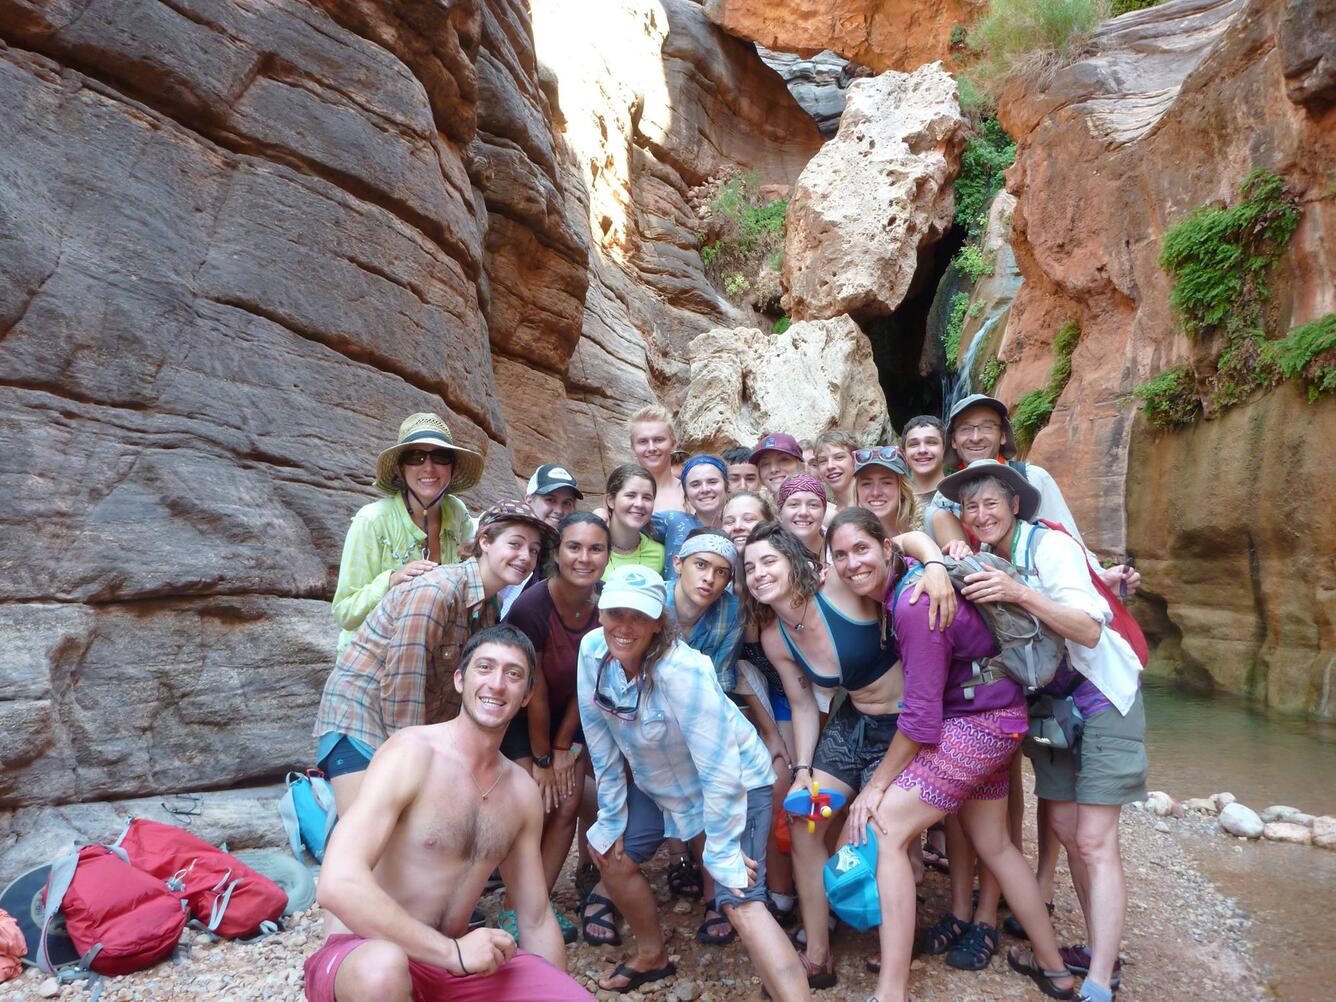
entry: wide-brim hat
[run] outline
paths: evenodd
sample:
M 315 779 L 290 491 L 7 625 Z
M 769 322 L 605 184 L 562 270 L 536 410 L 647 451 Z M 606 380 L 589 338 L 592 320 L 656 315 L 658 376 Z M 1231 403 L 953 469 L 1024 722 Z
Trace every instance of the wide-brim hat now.
M 477 452 L 455 444 L 448 426 L 439 415 L 428 413 L 414 413 L 401 422 L 397 444 L 380 453 L 377 462 L 376 488 L 385 494 L 396 494 L 401 487 L 398 469 L 401 455 L 412 448 L 421 450 L 446 449 L 453 453 L 455 461 L 454 472 L 450 483 L 443 493 L 455 494 L 475 485 L 480 481 L 483 471 L 483 458 Z
M 968 409 L 978 406 L 987 406 L 998 413 L 1002 426 L 1002 439 L 999 450 L 1004 459 L 1014 459 L 1018 453 L 1013 430 L 1010 421 L 1007 407 L 999 400 L 985 394 L 972 394 L 962 399 L 951 408 L 946 424 L 946 438 L 944 456 L 944 464 L 949 468 L 959 465 L 961 461 L 952 444 L 953 430 L 957 418 Z
M 1008 484 L 1020 499 L 1019 517 L 1026 521 L 1032 520 L 1041 502 L 1040 492 L 1015 468 L 993 459 L 980 459 L 972 462 L 965 468 L 943 479 L 938 486 L 938 490 L 946 499 L 959 504 L 961 488 L 966 484 L 987 477 L 993 477 Z

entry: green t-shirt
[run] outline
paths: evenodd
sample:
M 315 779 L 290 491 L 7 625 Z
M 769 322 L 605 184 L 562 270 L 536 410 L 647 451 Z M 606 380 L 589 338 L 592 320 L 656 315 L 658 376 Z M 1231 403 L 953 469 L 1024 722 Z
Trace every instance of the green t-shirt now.
M 603 576 L 604 581 L 619 567 L 627 565 L 637 565 L 646 567 L 662 575 L 664 570 L 665 550 L 664 544 L 654 541 L 642 533 L 639 543 L 634 551 L 623 554 L 613 550 Z

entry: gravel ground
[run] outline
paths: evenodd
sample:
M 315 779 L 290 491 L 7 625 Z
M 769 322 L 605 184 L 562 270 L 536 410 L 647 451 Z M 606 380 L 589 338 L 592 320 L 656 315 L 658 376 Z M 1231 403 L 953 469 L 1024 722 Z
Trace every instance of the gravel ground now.
M 1147 1002 L 1178 998 L 1248 1000 L 1269 998 L 1248 944 L 1249 923 L 1192 864 L 1176 837 L 1221 838 L 1203 824 L 1201 833 L 1175 826 L 1172 836 L 1158 819 L 1132 809 L 1125 811 L 1122 829 L 1130 896 L 1120 1002 Z M 188 957 L 131 976 L 103 980 L 103 1001 L 203 999 L 231 1002 L 302 999 L 302 962 L 322 940 L 320 914 L 315 908 L 292 919 L 286 931 L 251 944 L 210 943 L 207 936 L 187 931 Z M 672 902 L 662 890 L 662 913 L 678 975 L 648 990 L 620 996 L 598 992 L 593 980 L 629 951 L 581 944 L 568 949 L 569 969 L 601 997 L 659 1001 L 760 999 L 762 990 L 739 943 L 722 948 L 697 945 L 693 933 L 704 915 L 701 903 Z M 916 1002 L 977 1002 L 1044 998 L 1030 983 L 1011 972 L 1000 954 L 986 971 L 977 974 L 950 970 L 938 957 L 915 960 L 911 986 Z M 858 934 L 844 927 L 835 936 L 840 985 L 813 995 L 818 1002 L 866 999 L 876 983 L 863 969 L 864 958 L 877 951 L 875 933 Z M 1059 875 L 1055 920 L 1062 943 L 1084 940 L 1078 907 L 1064 868 Z M 44 977 L 32 970 L 0 988 L 0 1002 L 42 999 Z M 928 900 L 919 914 L 926 925 L 947 906 L 947 877 L 929 871 L 922 889 Z M 569 912 L 576 902 L 567 869 L 556 897 Z M 63 986 L 59 998 L 86 998 L 84 986 Z M 663 886 L 661 861 L 656 861 L 651 879 L 657 888 Z M 494 895 L 483 904 L 492 916 L 499 905 Z M 1012 942 L 1003 936 L 1002 950 Z

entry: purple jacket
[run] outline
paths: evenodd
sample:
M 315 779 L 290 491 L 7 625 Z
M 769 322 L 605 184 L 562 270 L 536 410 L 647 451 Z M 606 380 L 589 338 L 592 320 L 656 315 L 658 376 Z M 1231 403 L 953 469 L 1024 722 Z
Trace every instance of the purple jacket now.
M 974 689 L 974 699 L 967 699 L 962 686 L 974 675 L 973 660 L 997 653 L 997 645 L 978 610 L 969 602 L 960 598 L 956 617 L 946 631 L 928 629 L 929 603 L 925 595 L 914 605 L 909 604 L 913 588 L 905 587 L 896 602 L 892 593 L 888 597 L 897 648 L 903 664 L 904 682 L 903 708 L 897 723 L 898 730 L 920 744 L 938 744 L 944 720 L 994 710 L 1014 711 L 1000 722 L 1004 728 L 1014 728 L 1014 733 L 1024 733 L 1028 725 L 1027 707 L 1020 686 L 1008 678 Z

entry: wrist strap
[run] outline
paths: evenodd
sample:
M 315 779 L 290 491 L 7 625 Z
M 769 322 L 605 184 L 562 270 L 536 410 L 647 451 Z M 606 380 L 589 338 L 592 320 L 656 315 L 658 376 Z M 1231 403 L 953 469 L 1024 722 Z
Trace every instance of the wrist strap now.
M 941 566 L 945 569 L 949 570 L 946 564 L 943 560 L 929 560 L 922 562 L 921 566 L 925 568 L 934 564 Z

